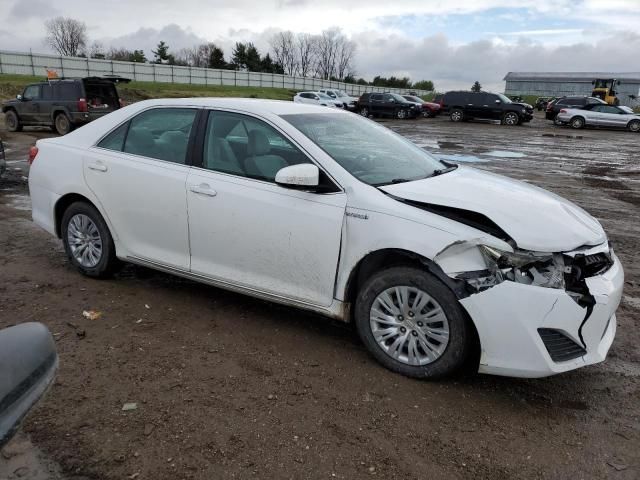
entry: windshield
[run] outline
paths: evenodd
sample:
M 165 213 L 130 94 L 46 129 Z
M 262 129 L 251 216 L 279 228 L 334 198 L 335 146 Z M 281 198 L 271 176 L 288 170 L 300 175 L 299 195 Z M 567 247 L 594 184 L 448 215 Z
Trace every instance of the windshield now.
M 512 100 L 507 97 L 504 95 L 500 93 L 498 93 L 496 94 L 503 103 L 512 103 Z
M 402 102 L 406 102 L 407 100 L 402 96 L 398 94 L 391 94 L 392 97 L 398 101 Z
M 401 136 L 374 122 L 356 115 L 327 113 L 315 113 L 311 114 L 301 114 L 281 115 L 283 119 L 300 131 L 323 150 L 352 175 L 364 183 L 377 186 L 416 180 L 432 176 L 447 167 L 437 160 L 424 150 Z
M 324 93 L 318 92 L 317 94 L 321 99 L 325 99 L 332 100 L 332 98 Z
M 336 90 L 335 93 L 338 97 L 346 97 L 348 96 L 345 92 L 340 90 Z
M 420 99 L 419 97 L 413 96 L 404 96 L 404 98 L 412 102 L 421 103 L 425 103 L 424 100 Z

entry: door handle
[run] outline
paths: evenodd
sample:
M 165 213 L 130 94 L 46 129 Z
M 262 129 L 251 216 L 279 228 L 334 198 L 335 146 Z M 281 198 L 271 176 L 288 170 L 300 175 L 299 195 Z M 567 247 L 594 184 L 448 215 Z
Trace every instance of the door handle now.
M 88 168 L 95 171 L 106 172 L 108 169 L 106 165 L 96 163 L 94 164 L 90 164 L 89 163 Z
M 217 195 L 216 191 L 210 188 L 211 187 L 207 184 L 201 184 L 197 185 L 191 185 L 190 187 L 190 191 L 197 194 L 213 197 Z

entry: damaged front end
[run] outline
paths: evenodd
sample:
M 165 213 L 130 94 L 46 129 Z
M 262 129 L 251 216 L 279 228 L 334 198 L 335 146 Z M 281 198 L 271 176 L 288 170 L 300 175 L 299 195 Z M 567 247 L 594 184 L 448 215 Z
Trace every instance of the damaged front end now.
M 569 252 L 545 253 L 513 249 L 510 245 L 488 244 L 485 239 L 457 242 L 443 250 L 433 259 L 443 271 L 477 328 L 482 348 L 480 372 L 521 376 L 544 376 L 604 360 L 615 333 L 615 313 L 621 297 L 623 278 L 622 268 L 608 243 Z
M 572 252 L 568 254 L 558 253 L 545 253 L 522 251 L 507 252 L 485 245 L 479 245 L 479 250 L 488 268 L 478 271 L 471 271 L 456 273 L 450 276 L 455 279 L 464 281 L 473 292 L 480 292 L 492 287 L 504 281 L 510 281 L 522 284 L 565 290 L 568 295 L 581 306 L 593 305 L 594 300 L 587 287 L 585 279 L 606 272 L 613 264 L 611 248 L 606 251 L 589 254 Z

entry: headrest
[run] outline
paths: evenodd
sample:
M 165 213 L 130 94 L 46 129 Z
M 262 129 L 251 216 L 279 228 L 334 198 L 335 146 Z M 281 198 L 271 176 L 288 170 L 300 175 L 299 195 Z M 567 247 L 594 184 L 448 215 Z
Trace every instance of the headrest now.
M 248 134 L 248 155 L 252 157 L 255 156 L 260 156 L 269 154 L 271 147 L 268 138 L 265 133 L 259 130 L 251 130 Z

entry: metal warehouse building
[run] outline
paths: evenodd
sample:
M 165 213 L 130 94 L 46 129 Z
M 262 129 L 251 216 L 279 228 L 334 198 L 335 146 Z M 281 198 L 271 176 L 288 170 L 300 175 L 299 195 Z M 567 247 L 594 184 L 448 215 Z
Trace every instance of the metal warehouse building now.
M 530 95 L 554 97 L 568 95 L 591 95 L 593 87 L 592 83 L 593 79 L 620 79 L 620 85 L 616 87 L 617 96 L 620 101 L 620 105 L 626 105 L 632 107 L 640 106 L 640 73 L 566 72 L 509 72 L 504 78 L 506 84 L 505 95 Z

